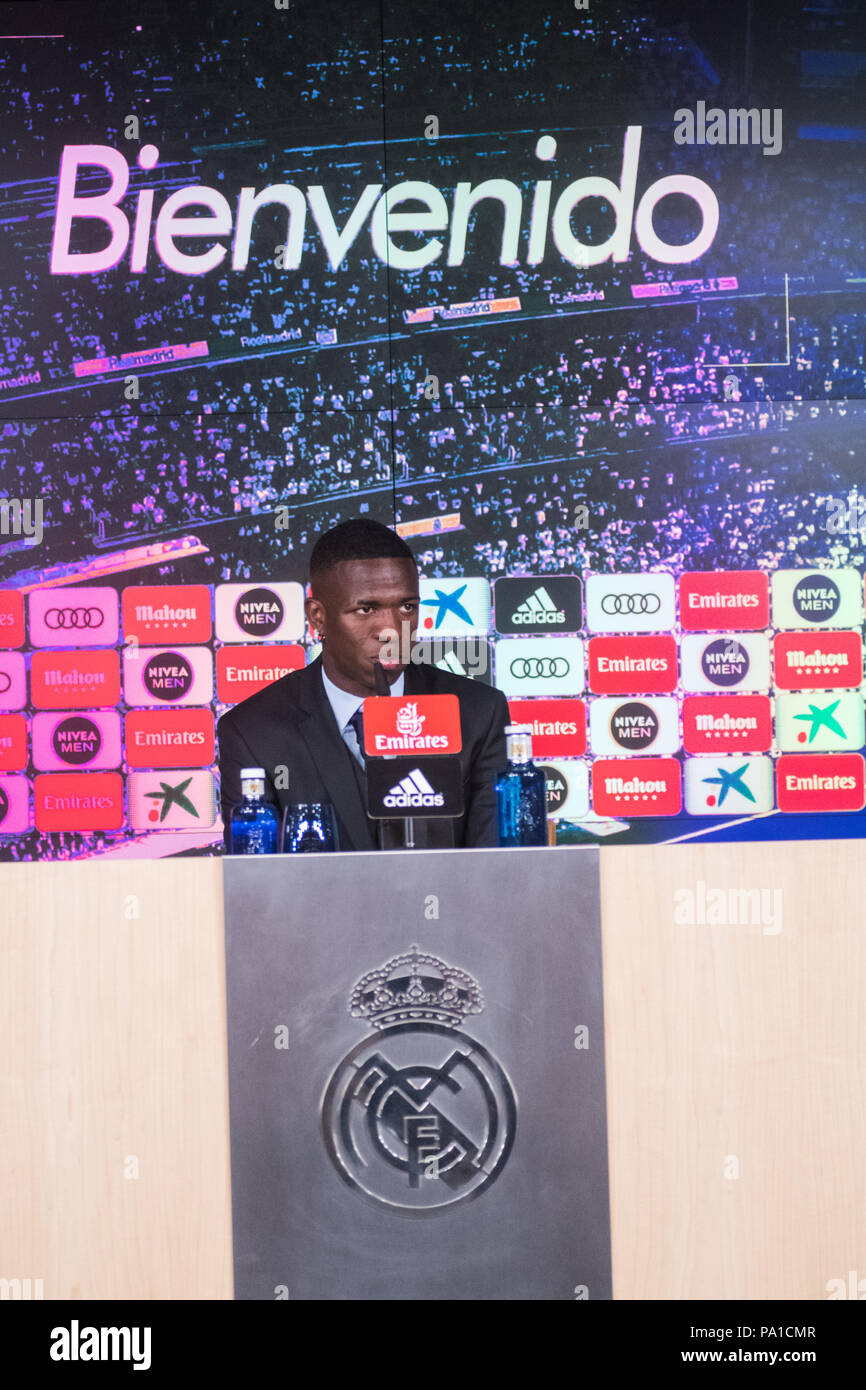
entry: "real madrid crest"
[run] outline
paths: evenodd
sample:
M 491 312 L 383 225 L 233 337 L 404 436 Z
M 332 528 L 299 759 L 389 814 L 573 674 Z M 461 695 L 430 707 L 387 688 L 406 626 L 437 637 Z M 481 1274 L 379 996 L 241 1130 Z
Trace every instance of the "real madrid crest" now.
M 458 1029 L 466 1016 L 484 1010 L 481 988 L 470 974 L 414 947 L 366 974 L 355 984 L 348 1006 L 353 1017 L 368 1020 L 376 1029 L 341 1060 L 328 1082 L 322 1105 L 324 1142 L 340 1176 L 362 1197 L 380 1207 L 407 1216 L 436 1215 L 482 1193 L 500 1174 L 513 1144 L 516 1127 L 516 1098 L 506 1072 L 485 1047 Z

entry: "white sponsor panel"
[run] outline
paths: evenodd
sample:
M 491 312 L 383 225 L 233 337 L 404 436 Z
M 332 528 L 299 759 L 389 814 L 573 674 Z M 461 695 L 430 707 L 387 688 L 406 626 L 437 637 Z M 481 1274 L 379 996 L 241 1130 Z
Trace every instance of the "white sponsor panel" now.
M 863 696 L 857 691 L 836 691 L 776 694 L 776 729 L 779 748 L 784 752 L 822 752 L 861 749 L 866 739 Z
M 448 577 L 444 578 L 421 578 L 417 635 L 419 640 L 450 636 L 464 636 L 472 634 L 486 635 L 490 625 L 490 586 L 486 577 L 459 578 Z
M 770 689 L 770 644 L 766 634 L 737 632 L 728 634 L 684 634 L 681 643 L 682 688 L 689 692 L 737 693 L 747 691 L 764 691 Z
M 584 688 L 584 644 L 582 639 L 573 637 L 552 637 L 548 638 L 505 638 L 495 642 L 495 684 L 510 698 L 546 695 L 573 696 L 581 694 Z
M 678 751 L 680 744 L 677 700 L 673 697 L 599 697 L 590 702 L 590 745 L 592 753 L 617 756 L 645 753 L 668 755 Z
M 864 619 L 863 582 L 857 569 L 780 570 L 773 573 L 771 579 L 773 625 L 778 629 L 849 628 L 858 626 Z
M 601 633 L 640 632 L 668 632 L 673 628 L 676 618 L 675 583 L 673 575 L 663 572 L 649 572 L 633 575 L 590 575 L 586 582 L 586 600 L 587 626 L 591 631 Z
M 762 756 L 717 758 L 712 756 L 699 755 L 685 760 L 685 805 L 687 813 L 695 815 L 735 815 L 740 816 L 770 811 L 774 808 L 773 763 L 771 758 Z
M 223 642 L 239 642 L 300 641 L 304 635 L 304 587 L 298 582 L 272 582 L 264 580 L 259 582 L 236 583 L 217 585 L 215 591 L 216 636 Z
M 216 816 L 215 786 L 213 774 L 208 770 L 161 768 L 156 771 L 134 771 L 129 774 L 127 786 L 130 825 L 139 830 L 191 830 L 208 828 L 214 824 Z
M 548 780 L 548 799 L 547 816 L 552 819 L 577 819 L 585 817 L 589 811 L 589 773 L 587 765 L 580 760 L 556 759 L 536 759 L 537 764 L 545 769 Z

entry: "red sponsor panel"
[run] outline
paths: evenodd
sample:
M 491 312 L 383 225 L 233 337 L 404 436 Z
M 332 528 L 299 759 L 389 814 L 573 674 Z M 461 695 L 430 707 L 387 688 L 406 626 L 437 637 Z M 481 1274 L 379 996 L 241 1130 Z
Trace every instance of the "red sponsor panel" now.
M 777 688 L 794 690 L 848 688 L 860 685 L 862 680 L 862 642 L 859 632 L 823 630 L 812 632 L 781 632 L 774 638 L 774 657 L 775 683 Z
M 0 715 L 0 771 L 5 772 L 18 771 L 25 768 L 28 760 L 27 749 L 27 726 L 25 717 L 20 714 Z
M 121 776 L 114 772 L 95 773 L 49 773 L 38 775 L 34 782 L 35 825 L 41 832 L 112 830 L 120 828 L 123 823 L 123 782 Z
M 685 696 L 682 707 L 683 731 L 683 745 L 687 753 L 704 753 L 736 751 L 751 752 L 763 752 L 770 748 L 772 740 L 772 719 L 770 698 L 763 695 L 720 696 Z
M 180 708 L 161 710 L 134 710 L 127 714 L 125 724 L 125 755 L 130 768 L 148 768 L 208 766 L 214 762 L 215 752 L 213 715 L 209 709 Z
M 575 757 L 585 754 L 587 745 L 586 732 L 586 709 L 583 701 L 575 698 L 551 699 L 509 700 L 509 710 L 512 723 L 532 727 L 532 748 L 534 757 Z
M 808 812 L 861 811 L 866 803 L 866 763 L 860 753 L 836 753 L 832 754 L 782 754 L 776 762 L 777 804 L 782 812 Z
M 242 701 L 292 671 L 303 668 L 305 664 L 305 650 L 300 644 L 274 644 L 263 646 L 224 646 L 217 651 L 217 697 L 220 702 L 230 704 Z
M 31 696 L 33 707 L 43 709 L 59 709 L 115 706 L 120 699 L 120 674 L 118 653 L 112 650 L 34 651 L 31 664 Z
M 678 676 L 676 639 L 669 635 L 649 635 L 609 636 L 605 635 L 591 638 L 588 645 L 589 655 L 589 685 L 594 694 L 648 694 L 672 692 L 676 689 Z
M 593 809 L 596 815 L 616 817 L 659 816 L 675 815 L 681 810 L 681 766 L 675 758 L 610 759 L 602 758 L 595 761 L 592 768 Z
M 12 589 L 0 589 L 0 648 L 16 648 L 23 645 L 25 636 L 24 600 L 20 591 Z
M 364 701 L 363 722 L 365 751 L 368 756 L 387 756 L 417 754 L 432 755 L 460 753 L 462 741 L 459 700 L 455 694 L 391 697 L 371 697 Z
M 767 574 L 760 571 L 735 571 L 731 572 L 686 572 L 681 575 L 679 583 L 680 611 L 680 625 L 685 631 L 752 631 L 764 628 L 769 624 L 769 579 Z
M 154 645 L 207 642 L 212 635 L 211 594 L 206 585 L 159 585 L 155 586 L 134 586 L 124 589 L 122 597 L 123 630 L 125 639 L 133 638 L 143 645 Z

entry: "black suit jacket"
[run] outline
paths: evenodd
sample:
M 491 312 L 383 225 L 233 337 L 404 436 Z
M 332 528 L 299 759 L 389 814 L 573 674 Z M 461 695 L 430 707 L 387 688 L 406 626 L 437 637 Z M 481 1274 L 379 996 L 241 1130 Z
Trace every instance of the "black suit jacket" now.
M 240 772 L 247 765 L 266 769 L 266 797 L 282 811 L 290 802 L 327 801 L 335 807 L 342 851 L 378 849 L 376 823 L 368 818 L 351 764 L 352 756 L 342 737 L 322 683 L 320 656 L 311 664 L 276 681 L 224 714 L 218 724 L 221 801 L 226 850 L 230 848 L 229 825 L 231 809 L 241 801 Z M 464 788 L 464 815 L 453 822 L 454 846 L 484 847 L 497 845 L 494 782 L 506 761 L 504 729 L 509 720 L 507 701 L 501 691 L 429 665 L 411 664 L 405 668 L 404 694 L 411 695 L 454 693 L 459 698 L 463 745 L 460 757 Z M 276 786 L 278 767 L 288 768 L 288 788 Z

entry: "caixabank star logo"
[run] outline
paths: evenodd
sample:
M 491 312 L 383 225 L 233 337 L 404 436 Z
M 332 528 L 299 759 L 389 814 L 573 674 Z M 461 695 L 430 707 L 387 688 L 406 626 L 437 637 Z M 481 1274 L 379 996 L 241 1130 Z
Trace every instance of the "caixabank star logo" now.
M 413 946 L 365 975 L 353 987 L 349 1008 L 353 1017 L 371 1022 L 375 1030 L 339 1062 L 327 1085 L 322 1105 L 323 1142 L 339 1174 L 359 1195 L 376 1206 L 411 1218 L 435 1215 L 483 1193 L 503 1170 L 515 1139 L 517 1106 L 514 1090 L 504 1069 L 485 1047 L 458 1028 L 466 1016 L 483 1011 L 482 991 L 473 976 Z

